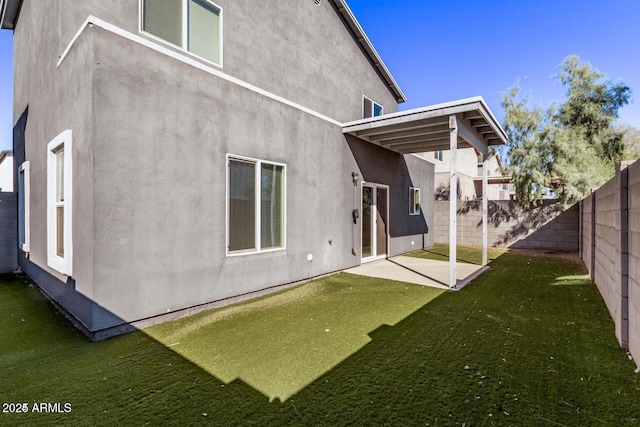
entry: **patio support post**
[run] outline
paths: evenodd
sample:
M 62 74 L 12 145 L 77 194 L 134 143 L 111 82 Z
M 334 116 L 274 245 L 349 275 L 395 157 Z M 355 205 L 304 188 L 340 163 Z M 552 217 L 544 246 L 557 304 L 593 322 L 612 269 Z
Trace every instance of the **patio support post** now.
M 482 266 L 486 266 L 488 262 L 487 250 L 488 242 L 488 193 L 488 170 L 487 172 L 488 164 L 488 153 L 483 156 L 483 164 L 482 187 Z
M 450 183 L 449 190 L 450 216 L 449 227 L 450 231 L 449 246 L 450 273 L 449 284 L 450 288 L 454 289 L 457 283 L 456 276 L 457 244 L 457 222 L 456 218 L 457 212 L 457 149 L 458 129 L 457 120 L 455 115 L 449 115 L 450 142 Z

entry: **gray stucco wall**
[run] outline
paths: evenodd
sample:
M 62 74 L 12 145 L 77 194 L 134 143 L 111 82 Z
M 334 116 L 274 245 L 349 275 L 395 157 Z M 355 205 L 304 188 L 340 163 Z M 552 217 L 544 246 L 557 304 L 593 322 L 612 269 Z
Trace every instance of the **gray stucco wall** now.
M 365 95 L 384 106 L 384 113 L 397 112 L 397 102 L 388 88 L 376 74 L 365 55 L 341 21 L 330 1 L 323 1 L 319 7 L 311 0 L 300 1 L 252 0 L 216 0 L 215 3 L 223 9 L 223 67 L 213 67 L 230 75 L 343 122 L 361 119 L 362 96 Z M 149 38 L 140 31 L 139 0 L 82 0 L 50 0 L 60 19 L 60 27 L 54 39 L 59 55 L 66 47 L 88 16 L 92 15 L 132 33 Z M 173 50 L 181 51 L 167 44 L 161 44 Z M 29 4 L 35 0 L 24 0 Z
M 576 205 L 564 211 L 560 211 L 554 203 L 548 202 L 530 209 L 523 209 L 514 201 L 490 201 L 488 208 L 488 242 L 489 246 L 531 249 L 579 250 L 579 210 Z M 482 246 L 482 201 L 458 201 L 457 230 L 458 243 L 462 245 Z M 435 201 L 435 242 L 440 243 L 449 243 L 449 201 Z
M 16 214 L 17 210 L 17 193 L 9 192 L 0 192 L 0 274 L 12 272 L 17 269 L 17 218 Z
M 352 172 L 359 172 L 363 180 L 390 185 L 390 206 L 400 206 L 390 213 L 391 248 L 398 253 L 406 246 L 405 237 L 426 234 L 425 218 L 408 227 L 401 225 L 408 216 L 408 189 L 411 184 L 432 189 L 431 163 L 412 157 L 408 163 L 403 156 L 369 145 L 347 144 L 341 127 L 324 121 L 207 74 L 99 29 L 93 29 L 95 36 L 95 90 L 93 99 L 94 151 L 94 233 L 95 255 L 92 298 L 104 308 L 126 322 L 307 278 L 359 264 L 359 255 L 352 255 L 352 248 L 360 242 L 360 229 L 352 224 L 351 211 L 359 196 L 354 196 Z M 225 226 L 226 157 L 228 153 L 287 164 L 287 251 L 232 257 L 225 257 Z M 110 318 L 93 317 L 92 328 L 110 327 Z M 306 260 L 308 254 L 315 256 L 311 263 Z
M 353 224 L 350 213 L 359 202 L 352 180 L 352 171 L 372 182 L 388 185 L 392 207 L 390 215 L 390 253 L 401 253 L 432 242 L 432 234 L 427 232 L 434 213 L 427 204 L 421 216 L 408 216 L 408 186 L 421 187 L 424 201 L 433 198 L 433 166 L 425 161 L 367 145 L 357 148 L 346 140 L 341 127 L 221 79 L 96 26 L 84 30 L 58 69 L 55 64 L 67 37 L 71 38 L 91 5 L 109 21 L 109 14 L 130 12 L 132 2 L 115 2 L 108 8 L 89 1 L 72 8 L 70 2 L 58 0 L 45 10 L 26 0 L 15 35 L 16 119 L 28 109 L 28 118 L 14 130 L 23 142 L 25 159 L 31 161 L 31 253 L 18 255 L 23 269 L 89 331 L 97 331 L 251 293 L 360 264 L 360 224 Z M 293 50 L 315 52 L 326 61 L 320 68 L 298 56 L 286 62 L 286 47 L 249 55 L 236 67 L 251 84 L 261 83 L 259 68 L 272 61 L 298 68 L 287 69 L 289 74 L 270 76 L 277 85 L 267 88 L 338 120 L 360 118 L 362 94 L 370 91 L 388 97 L 388 91 L 345 30 L 334 11 L 324 8 L 321 30 L 341 41 L 337 46 L 307 32 Z M 225 255 L 226 158 L 227 153 L 287 164 L 286 251 L 231 257 Z M 69 278 L 46 266 L 46 144 L 65 129 L 73 130 L 73 208 L 74 276 Z M 234 32 L 232 11 L 242 2 L 229 3 L 225 15 L 225 50 L 251 42 L 242 31 Z M 274 47 L 300 33 L 285 35 L 264 30 Z M 308 85 L 289 88 L 289 75 L 303 74 Z M 137 13 L 126 15 L 136 22 L 112 18 L 126 29 L 137 28 Z M 288 11 L 270 2 L 271 10 L 301 14 L 299 5 Z M 269 6 L 252 13 L 268 21 Z M 225 58 L 225 73 L 234 68 L 232 58 Z M 395 111 L 395 104 L 386 99 L 386 112 Z

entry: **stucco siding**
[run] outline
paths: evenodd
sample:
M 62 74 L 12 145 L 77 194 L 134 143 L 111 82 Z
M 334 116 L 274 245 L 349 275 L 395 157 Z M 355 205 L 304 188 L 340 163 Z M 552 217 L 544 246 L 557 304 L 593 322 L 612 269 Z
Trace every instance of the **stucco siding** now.
M 92 100 L 93 148 L 94 245 L 95 255 L 92 300 L 96 303 L 91 330 L 114 327 L 114 317 L 129 322 L 244 294 L 350 267 L 359 264 L 360 224 L 352 225 L 351 212 L 359 203 L 359 194 L 354 194 L 352 171 L 368 181 L 390 185 L 390 248 L 395 254 L 421 248 L 426 241 L 428 209 L 408 227 L 402 223 L 408 220 L 408 188 L 413 185 L 424 188 L 424 200 L 432 199 L 432 164 L 412 156 L 402 156 L 360 141 L 364 156 L 354 155 L 354 147 L 347 143 L 340 127 L 228 82 L 94 26 L 90 31 L 95 63 Z M 287 164 L 286 229 L 286 251 L 229 257 L 225 253 L 226 154 L 244 156 Z M 310 253 L 314 261 L 306 261 Z
M 397 112 L 397 101 L 342 22 L 330 1 L 323 1 L 319 7 L 312 1 L 290 1 L 216 0 L 215 3 L 223 9 L 223 67 L 211 66 L 239 79 L 343 122 L 359 119 L 362 113 L 362 95 L 367 96 L 383 106 L 385 113 Z M 54 0 L 56 14 L 60 24 L 55 28 L 57 55 L 61 54 L 86 19 L 92 15 L 131 33 L 138 34 L 173 50 L 182 52 L 177 48 L 149 37 L 140 31 L 140 0 L 114 0 L 107 2 L 100 0 Z M 187 54 L 197 60 L 198 56 Z M 24 0 L 30 4 L 34 0 Z
M 91 111 L 92 51 L 90 38 L 82 39 L 75 47 L 73 56 L 58 69 L 57 62 L 59 52 L 59 2 L 53 1 L 44 9 L 39 2 L 25 1 L 21 10 L 19 22 L 14 34 L 14 117 L 16 124 L 14 131 L 14 143 L 17 162 L 30 161 L 30 251 L 27 255 L 19 249 L 18 257 L 21 268 L 37 281 L 47 293 L 57 299 L 61 304 L 69 306 L 71 311 L 83 325 L 89 326 L 91 322 L 89 310 L 71 302 L 80 294 L 92 297 L 92 216 L 93 212 L 92 191 L 92 134 Z M 73 215 L 74 273 L 74 280 L 69 281 L 67 277 L 48 266 L 47 257 L 47 144 L 62 132 L 69 129 L 73 132 L 73 151 L 71 155 L 73 167 L 74 194 Z
M 233 77 L 226 79 L 139 43 L 138 20 L 137 1 L 105 3 L 54 0 L 46 10 L 37 2 L 25 0 L 15 35 L 15 121 L 16 159 L 31 161 L 31 252 L 18 252 L 19 264 L 83 329 L 108 336 L 110 329 L 127 331 L 127 323 L 163 318 L 213 303 L 228 302 L 276 287 L 360 264 L 361 222 L 352 223 L 352 211 L 361 205 L 361 180 L 389 185 L 389 255 L 429 246 L 434 240 L 431 232 L 433 188 L 433 165 L 417 157 L 400 155 L 358 140 L 347 140 L 338 121 L 360 118 L 363 93 L 384 105 L 386 113 L 397 110 L 395 100 L 327 1 L 307 12 L 307 4 L 270 2 L 217 2 L 225 11 L 225 73 Z M 275 252 L 233 256 L 226 255 L 227 154 L 286 164 L 286 248 Z M 67 129 L 73 132 L 73 275 L 68 277 L 47 266 L 47 143 Z M 412 186 L 422 188 L 422 215 L 409 216 L 408 189 Z M 69 43 L 89 14 L 121 28 L 114 32 L 95 24 L 84 28 L 70 46 Z M 234 77 L 271 92 L 272 96 L 233 82 Z M 300 105 L 291 106 L 277 98 L 283 97 Z M 355 187 L 352 174 L 359 176 Z

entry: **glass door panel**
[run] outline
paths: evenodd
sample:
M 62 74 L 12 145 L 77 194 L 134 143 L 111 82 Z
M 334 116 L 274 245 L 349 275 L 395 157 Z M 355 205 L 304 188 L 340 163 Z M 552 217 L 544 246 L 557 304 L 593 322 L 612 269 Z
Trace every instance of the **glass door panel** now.
M 362 190 L 362 245 L 361 256 L 364 258 L 374 256 L 373 251 L 373 230 L 374 218 L 372 214 L 373 208 L 374 207 L 373 202 L 374 193 L 372 187 L 364 186 Z
M 376 190 L 376 228 L 375 232 L 376 238 L 376 256 L 382 256 L 387 254 L 387 233 L 387 189 L 379 187 Z

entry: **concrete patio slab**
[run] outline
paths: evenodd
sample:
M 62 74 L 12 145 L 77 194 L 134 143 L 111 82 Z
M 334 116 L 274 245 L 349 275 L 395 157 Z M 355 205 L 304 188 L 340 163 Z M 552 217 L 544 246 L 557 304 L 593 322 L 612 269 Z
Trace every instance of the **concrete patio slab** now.
M 363 264 L 359 266 L 345 270 L 345 272 L 357 275 L 395 280 L 443 289 L 449 289 L 449 263 L 445 261 L 440 261 L 404 256 L 397 256 Z M 490 267 L 484 266 L 464 263 L 456 263 L 456 274 L 457 282 L 454 290 L 460 290 Z

